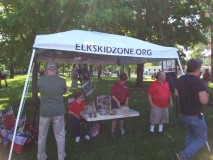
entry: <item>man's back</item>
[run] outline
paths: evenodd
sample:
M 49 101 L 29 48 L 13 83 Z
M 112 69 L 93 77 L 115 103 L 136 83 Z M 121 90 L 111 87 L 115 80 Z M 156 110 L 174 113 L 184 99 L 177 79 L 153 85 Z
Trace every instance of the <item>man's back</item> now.
M 63 95 L 66 90 L 66 83 L 64 79 L 56 76 L 42 76 L 38 81 L 38 88 L 41 94 L 41 99 L 40 97 L 41 103 L 40 114 L 43 116 L 54 116 L 61 115 L 65 113 L 65 108 L 63 100 Z
M 176 87 L 178 91 L 180 103 L 180 113 L 186 115 L 195 115 L 201 112 L 201 107 L 202 105 L 199 100 L 199 96 L 198 93 L 205 90 L 205 87 L 201 80 L 197 77 L 192 75 L 187 74 L 182 76 L 177 80 L 177 85 Z

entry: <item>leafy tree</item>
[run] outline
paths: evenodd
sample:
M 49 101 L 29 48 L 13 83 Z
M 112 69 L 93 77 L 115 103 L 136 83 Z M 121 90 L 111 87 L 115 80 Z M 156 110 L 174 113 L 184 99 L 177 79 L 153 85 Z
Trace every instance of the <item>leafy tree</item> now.
M 160 66 L 162 64 L 159 62 L 151 62 L 147 63 L 144 65 L 145 67 L 150 66 Z
M 6 64 L 10 66 L 11 78 L 14 76 L 14 68 L 20 68 L 27 69 L 30 57 L 31 57 L 32 46 L 34 39 L 37 34 L 46 33 L 50 33 L 58 31 L 59 26 L 61 17 L 60 18 L 61 8 L 60 10 L 61 5 L 60 1 L 56 1 L 46 0 L 47 1 L 39 0 L 26 1 L 22 0 L 13 0 L 9 1 L 5 0 L 1 0 L 0 5 L 4 9 L 0 13 L 0 35 L 2 35 L 2 39 L 0 44 L 2 49 L 2 54 L 1 58 L 4 62 Z
M 175 46 L 178 44 L 188 48 L 193 46 L 198 43 L 208 43 L 206 34 L 211 18 L 205 16 L 207 6 L 209 6 L 211 2 L 210 0 L 197 1 L 175 0 L 157 0 L 153 1 L 147 0 L 113 0 L 109 1 L 103 0 L 68 0 L 64 1 L 40 0 L 33 0 L 29 1 L 19 0 L 0 0 L 0 6 L 3 6 L 4 11 L 0 13 L 0 33 L 3 37 L 0 44 L 3 49 L 3 59 L 9 64 L 19 67 L 20 58 L 25 58 L 23 63 L 27 66 L 31 51 L 31 47 L 34 41 L 35 35 L 40 34 L 51 33 L 73 29 L 93 30 L 98 31 L 129 36 L 161 45 L 168 46 Z M 143 68 L 144 64 L 139 64 L 137 67 L 137 86 L 142 86 Z
M 206 49 L 206 46 L 202 44 L 198 44 L 200 45 L 195 46 L 192 52 L 193 53 L 190 53 L 189 57 L 192 58 L 198 58 L 203 59 L 204 57 L 205 56 L 201 53 Z
M 187 48 L 192 46 L 200 42 L 207 43 L 207 39 L 205 34 L 207 31 L 207 26 L 209 25 L 210 19 L 207 17 L 205 17 L 206 7 L 211 3 L 208 0 L 200 2 L 201 1 L 194 1 L 176 0 L 172 1 L 168 0 L 162 0 L 154 1 L 144 0 L 140 1 L 134 0 L 130 0 L 132 1 L 128 1 L 128 6 L 133 10 L 135 14 L 133 24 L 134 22 L 134 28 L 135 29 L 131 30 L 133 34 L 136 38 L 140 39 L 161 45 L 168 46 L 174 46 L 178 44 L 183 46 Z M 142 77 L 143 72 L 138 70 L 143 70 L 143 64 L 137 67 L 138 72 L 137 79 L 137 85 L 141 86 L 140 82 Z M 184 54 L 179 54 L 182 55 L 182 59 Z
M 202 60 L 203 60 L 203 65 L 206 66 L 210 66 L 211 64 L 210 59 L 212 59 L 204 54 L 205 50 L 208 50 L 208 46 L 207 46 L 203 44 L 199 44 L 197 45 L 196 45 L 192 51 L 192 53 L 190 53 L 189 57 L 192 58 L 198 58 Z

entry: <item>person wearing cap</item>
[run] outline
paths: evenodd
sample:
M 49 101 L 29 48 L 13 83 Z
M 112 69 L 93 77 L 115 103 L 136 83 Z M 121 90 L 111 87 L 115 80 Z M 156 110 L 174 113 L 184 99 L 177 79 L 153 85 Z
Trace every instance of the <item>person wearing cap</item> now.
M 199 77 L 202 64 L 202 61 L 199 59 L 192 59 L 188 61 L 187 68 L 187 73 L 179 78 L 177 81 L 175 91 L 175 95 L 178 96 L 179 103 L 180 109 L 180 117 L 187 131 L 186 133 L 185 140 L 185 146 L 183 150 L 178 153 L 175 154 L 176 158 L 176 160 L 191 160 L 197 151 L 203 147 L 206 144 L 207 140 L 207 127 L 204 115 L 202 111 L 202 105 L 204 105 L 208 103 L 208 97 L 209 97 L 203 82 L 202 81 Z
M 166 74 L 162 71 L 156 73 L 156 80 L 149 85 L 148 92 L 148 99 L 151 107 L 150 116 L 150 133 L 153 135 L 155 127 L 155 125 L 159 124 L 158 133 L 163 134 L 163 124 L 165 123 L 169 123 L 169 118 L 168 103 L 170 98 L 170 106 L 173 107 L 173 103 L 172 99 L 169 85 L 166 81 Z
M 47 137 L 50 124 L 52 121 L 54 133 L 55 136 L 58 149 L 57 148 L 58 154 L 58 160 L 64 160 L 65 155 L 66 157 L 65 150 L 65 124 L 64 117 L 65 111 L 66 113 L 65 106 L 63 100 L 63 94 L 66 93 L 66 80 L 57 76 L 57 65 L 54 63 L 47 63 L 46 75 L 39 78 L 38 80 L 37 87 L 40 93 L 40 108 L 39 127 L 38 144 L 38 148 L 37 159 L 40 160 L 46 160 L 47 158 L 46 151 L 45 153 L 46 143 Z
M 127 75 L 124 73 L 119 76 L 119 81 L 115 82 L 112 87 L 111 93 L 112 99 L 112 108 L 114 109 L 118 108 L 123 105 L 128 106 L 129 97 L 128 88 L 126 84 L 125 83 L 127 79 Z M 123 119 L 119 119 L 120 125 L 120 132 L 121 136 L 124 136 L 125 134 L 124 125 L 124 121 Z M 112 120 L 111 136 L 113 137 L 115 136 L 115 132 L 116 124 L 117 120 Z

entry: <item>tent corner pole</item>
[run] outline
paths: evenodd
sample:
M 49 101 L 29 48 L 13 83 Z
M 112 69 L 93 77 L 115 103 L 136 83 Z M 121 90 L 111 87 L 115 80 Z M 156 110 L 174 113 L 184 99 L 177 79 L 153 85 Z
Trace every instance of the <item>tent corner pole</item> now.
M 20 103 L 18 112 L 15 125 L 13 136 L 11 145 L 10 150 L 10 151 L 9 155 L 8 160 L 11 160 L 13 148 L 14 147 L 14 143 L 17 130 L 19 120 L 23 105 L 25 95 L 27 88 L 28 83 L 31 70 L 31 66 L 32 67 L 35 54 L 35 49 L 33 49 L 33 50 L 30 62 L 28 69 L 27 75 L 26 78 L 24 87 Z
M 182 76 L 183 75 L 185 74 L 183 71 L 182 66 L 180 62 L 179 58 L 177 58 L 178 64 L 180 68 Z

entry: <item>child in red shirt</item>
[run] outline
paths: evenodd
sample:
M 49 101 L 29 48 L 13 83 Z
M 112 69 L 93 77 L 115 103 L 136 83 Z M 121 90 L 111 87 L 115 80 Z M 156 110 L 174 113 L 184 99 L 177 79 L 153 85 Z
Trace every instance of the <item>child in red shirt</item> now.
M 129 97 L 128 88 L 126 84 L 125 83 L 127 79 L 127 75 L 124 73 L 119 76 L 119 81 L 114 83 L 112 87 L 112 93 L 111 91 L 112 97 L 112 107 L 113 109 L 118 108 L 122 105 L 124 105 L 128 106 Z M 121 136 L 123 136 L 125 135 L 124 124 L 124 119 L 120 119 L 118 120 L 120 123 L 120 130 Z M 115 137 L 115 131 L 117 120 L 118 119 L 116 119 L 112 120 L 111 136 L 114 137 Z
M 87 130 L 87 125 L 88 125 L 86 121 L 84 120 L 80 114 L 81 110 L 82 112 L 83 110 L 86 105 L 86 101 L 84 100 L 84 96 L 82 92 L 81 91 L 77 91 L 75 95 L 75 100 L 69 105 L 68 112 L 71 116 L 72 121 L 75 132 L 76 138 L 76 140 L 74 141 L 79 142 L 80 140 L 80 123 L 83 121 L 85 123 L 86 129 Z M 85 136 L 85 139 L 89 140 L 90 139 L 89 132 L 90 131 L 87 131 Z

